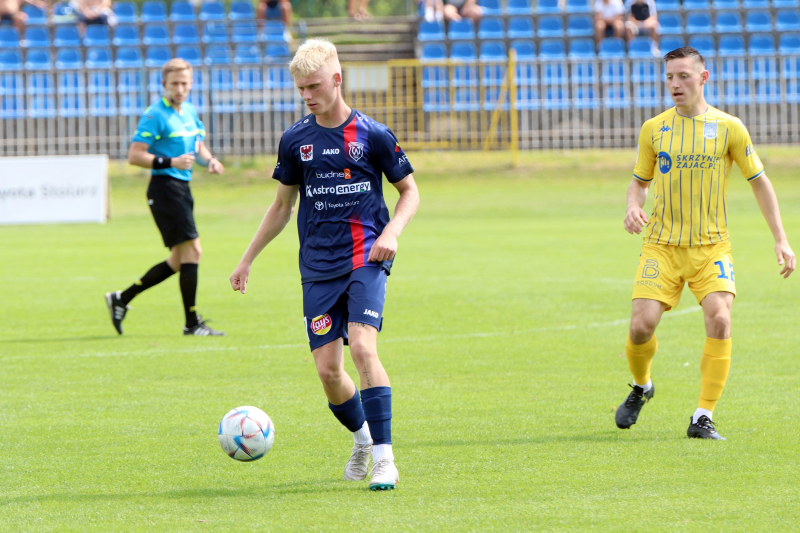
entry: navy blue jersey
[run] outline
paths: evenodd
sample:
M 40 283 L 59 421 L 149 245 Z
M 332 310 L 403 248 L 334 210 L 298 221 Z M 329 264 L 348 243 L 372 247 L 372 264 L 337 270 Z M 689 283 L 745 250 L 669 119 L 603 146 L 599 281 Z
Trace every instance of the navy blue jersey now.
M 390 220 L 382 189 L 382 173 L 392 183 L 398 182 L 413 172 L 413 168 L 389 128 L 354 110 L 342 126 L 328 129 L 319 125 L 313 115 L 306 116 L 285 131 L 280 142 L 278 159 L 273 176 L 284 185 L 300 185 L 300 202 L 297 221 L 300 244 L 300 269 L 303 282 L 318 281 L 339 277 L 361 267 L 382 267 L 390 272 L 392 260 L 380 263 L 367 261 L 372 246 Z

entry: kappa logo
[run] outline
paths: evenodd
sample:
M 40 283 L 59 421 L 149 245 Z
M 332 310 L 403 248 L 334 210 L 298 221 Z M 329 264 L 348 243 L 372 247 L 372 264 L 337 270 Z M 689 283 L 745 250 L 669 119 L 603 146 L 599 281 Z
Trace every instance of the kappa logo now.
M 300 153 L 302 161 L 309 161 L 313 160 L 313 144 L 309 145 L 304 145 L 300 146 Z
M 358 142 L 350 142 L 348 144 L 350 157 L 355 161 L 360 160 L 363 155 L 364 145 Z
M 670 132 L 671 130 L 671 128 L 665 125 L 663 125 L 660 129 L 659 131 L 663 133 Z
M 323 149 L 322 155 L 337 155 L 341 152 L 340 151 L 339 149 Z
M 362 314 L 370 316 L 377 319 L 378 317 L 379 319 L 379 315 L 378 313 L 374 311 L 369 309 L 365 309 L 364 313 Z
M 332 324 L 332 320 L 328 313 L 317 317 L 313 318 L 311 322 L 311 329 L 314 334 L 321 336 L 327 334 L 331 330 Z

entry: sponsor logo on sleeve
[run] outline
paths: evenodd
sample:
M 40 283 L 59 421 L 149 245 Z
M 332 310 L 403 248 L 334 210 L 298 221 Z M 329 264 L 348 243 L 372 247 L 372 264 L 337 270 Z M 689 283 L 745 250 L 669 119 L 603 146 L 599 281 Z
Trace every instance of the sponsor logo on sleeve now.
M 753 145 L 751 144 L 749 144 L 746 148 L 745 152 L 745 156 L 748 157 L 754 153 Z
M 401 146 L 400 148 L 399 143 L 396 143 L 395 150 L 396 153 L 401 151 Z
M 350 157 L 355 161 L 360 160 L 363 155 L 364 145 L 358 142 L 348 142 L 349 153 Z
M 406 155 L 402 155 L 398 160 L 398 165 L 401 166 L 407 164 L 408 164 L 408 159 Z
M 321 336 L 327 334 L 331 330 L 332 324 L 332 320 L 328 313 L 317 317 L 313 318 L 311 322 L 311 329 L 314 334 Z
M 662 151 L 658 153 L 658 161 L 659 169 L 663 175 L 667 173 L 671 170 L 672 165 L 672 161 L 670 155 L 666 152 Z
M 363 314 L 366 315 L 370 316 L 377 319 L 379 318 L 379 314 L 375 311 L 369 309 L 365 309 Z
M 302 161 L 311 161 L 313 158 L 313 144 L 309 145 L 304 145 L 300 146 L 300 153 Z

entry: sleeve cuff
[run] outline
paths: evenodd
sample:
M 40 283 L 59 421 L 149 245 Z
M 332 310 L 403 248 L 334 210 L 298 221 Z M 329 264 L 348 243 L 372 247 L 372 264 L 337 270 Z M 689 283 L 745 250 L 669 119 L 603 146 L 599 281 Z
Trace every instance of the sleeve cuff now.
M 642 182 L 648 182 L 652 181 L 653 178 L 646 179 L 637 175 L 634 173 L 633 175 L 635 179 L 636 179 Z
M 747 179 L 747 181 L 751 181 L 756 179 L 760 177 L 764 172 L 764 169 L 763 169 L 758 172 L 758 173 L 751 177 Z

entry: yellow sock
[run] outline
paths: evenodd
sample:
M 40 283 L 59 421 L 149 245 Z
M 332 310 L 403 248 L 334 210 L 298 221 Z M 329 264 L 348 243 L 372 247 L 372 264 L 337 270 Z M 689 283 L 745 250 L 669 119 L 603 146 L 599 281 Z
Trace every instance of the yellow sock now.
M 646 343 L 639 345 L 634 344 L 629 337 L 626 344 L 626 354 L 629 367 L 633 375 L 635 383 L 639 385 L 646 385 L 650 379 L 650 372 L 651 362 L 657 350 L 658 345 L 656 336 L 655 335 Z
M 709 411 L 713 411 L 717 402 L 721 396 L 729 372 L 731 361 L 732 344 L 731 339 L 720 340 L 707 337 L 701 361 L 701 389 L 698 407 Z

